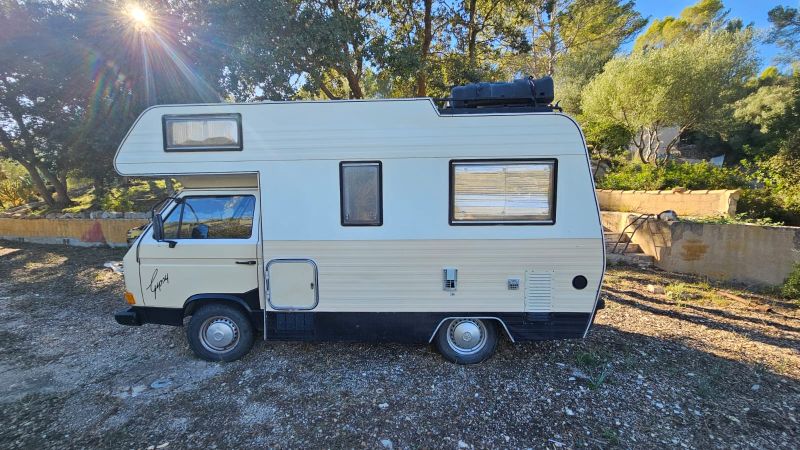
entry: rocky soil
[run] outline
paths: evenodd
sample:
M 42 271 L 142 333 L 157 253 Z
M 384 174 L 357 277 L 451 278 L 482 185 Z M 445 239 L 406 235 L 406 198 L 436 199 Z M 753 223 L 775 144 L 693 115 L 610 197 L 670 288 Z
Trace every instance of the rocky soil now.
M 111 314 L 122 306 L 122 278 L 102 266 L 105 261 L 121 259 L 121 251 L 21 244 L 0 241 L 0 446 L 4 448 L 185 448 L 299 447 L 444 448 L 797 448 L 800 441 L 800 320 L 795 304 L 730 286 L 717 286 L 693 278 L 633 268 L 611 268 L 603 292 L 607 303 L 586 340 L 500 345 L 494 358 L 478 366 L 462 367 L 447 363 L 428 346 L 259 342 L 245 359 L 227 365 L 196 360 L 186 345 L 183 329 L 159 326 L 127 327 L 116 325 Z

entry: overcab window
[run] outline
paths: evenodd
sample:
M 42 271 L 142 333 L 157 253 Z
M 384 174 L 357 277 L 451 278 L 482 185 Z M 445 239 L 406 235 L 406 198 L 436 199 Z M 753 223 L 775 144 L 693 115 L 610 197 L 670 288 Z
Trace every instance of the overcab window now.
M 162 117 L 164 134 L 164 150 L 168 152 L 177 151 L 237 151 L 242 150 L 241 114 L 220 114 L 218 115 L 166 115 Z
M 169 239 L 249 239 L 252 235 L 253 221 L 255 206 L 255 197 L 250 195 L 233 195 L 229 196 L 207 196 L 183 197 L 164 220 L 164 238 Z
M 381 226 L 383 221 L 382 216 L 382 175 L 380 162 L 341 162 L 340 167 L 341 225 L 346 226 Z
M 450 223 L 454 225 L 465 224 L 552 224 L 555 220 L 555 192 L 556 160 L 476 161 L 452 161 L 450 169 Z

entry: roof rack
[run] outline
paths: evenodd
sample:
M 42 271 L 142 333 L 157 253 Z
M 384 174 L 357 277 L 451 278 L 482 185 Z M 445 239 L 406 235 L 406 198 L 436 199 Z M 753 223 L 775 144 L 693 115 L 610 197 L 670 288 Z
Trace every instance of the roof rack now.
M 531 77 L 515 80 L 509 83 L 472 83 L 462 86 L 456 86 L 451 89 L 451 96 L 447 98 L 435 98 L 434 101 L 442 104 L 439 109 L 441 114 L 475 114 L 498 113 L 549 112 L 562 109 L 557 105 L 551 105 L 554 98 L 554 85 L 551 77 L 547 76 L 537 79 Z

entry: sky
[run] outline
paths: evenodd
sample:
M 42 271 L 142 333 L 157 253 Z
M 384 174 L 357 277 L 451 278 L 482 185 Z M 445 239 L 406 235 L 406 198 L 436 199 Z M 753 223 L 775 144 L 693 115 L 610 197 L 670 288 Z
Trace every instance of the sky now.
M 775 6 L 781 6 L 800 7 L 800 1 L 794 0 L 777 1 L 773 0 L 723 0 L 725 7 L 730 10 L 729 18 L 741 18 L 745 24 L 754 23 L 757 28 L 764 29 L 770 28 L 767 18 L 767 12 Z M 668 16 L 678 16 L 683 9 L 696 3 L 698 0 L 636 0 L 636 9 L 645 17 L 650 16 L 651 20 Z M 773 59 L 779 51 L 775 46 L 761 43 L 758 48 L 762 68 L 774 64 Z M 629 50 L 632 46 L 632 42 L 625 46 L 625 50 Z

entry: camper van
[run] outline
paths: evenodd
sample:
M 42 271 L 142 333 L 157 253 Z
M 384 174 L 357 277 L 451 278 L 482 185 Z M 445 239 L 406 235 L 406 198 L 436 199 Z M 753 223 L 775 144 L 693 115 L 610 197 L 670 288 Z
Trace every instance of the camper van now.
M 304 101 L 233 104 L 158 105 L 144 111 L 122 141 L 113 163 L 122 176 L 178 179 L 183 189 L 154 209 L 151 222 L 133 242 L 124 259 L 125 300 L 130 306 L 114 315 L 122 325 L 159 324 L 185 327 L 190 347 L 201 359 L 231 361 L 248 353 L 257 335 L 265 340 L 328 340 L 433 343 L 445 358 L 459 364 L 477 363 L 491 356 L 500 338 L 515 342 L 586 337 L 599 307 L 599 293 L 605 266 L 603 235 L 587 150 L 579 125 L 552 105 L 552 79 L 528 79 L 505 83 L 480 83 L 454 88 L 451 97 L 440 102 L 430 98 L 379 100 Z

